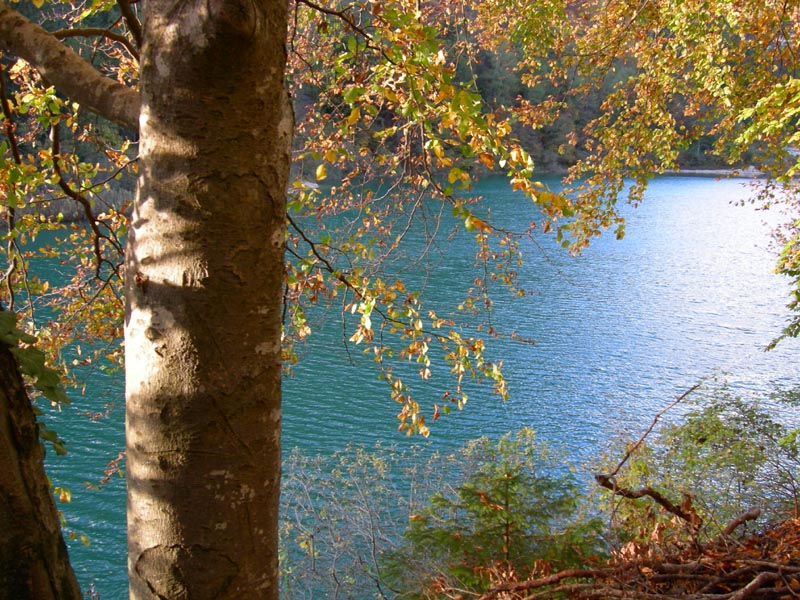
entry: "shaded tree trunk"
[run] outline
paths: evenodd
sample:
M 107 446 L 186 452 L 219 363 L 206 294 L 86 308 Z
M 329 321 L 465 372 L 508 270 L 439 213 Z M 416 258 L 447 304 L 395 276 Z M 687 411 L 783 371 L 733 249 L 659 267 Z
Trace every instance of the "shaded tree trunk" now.
M 36 419 L 15 359 L 7 346 L 0 341 L 0 600 L 78 600 L 82 598 L 76 578 L 70 565 L 66 546 L 63 539 L 57 511 L 43 465 L 44 449 L 39 440 Z
M 142 110 L 139 190 L 130 228 L 126 265 L 126 408 L 129 573 L 131 598 L 205 599 L 278 598 L 277 524 L 280 475 L 281 310 L 286 193 L 290 158 L 291 110 L 284 86 L 286 0 L 149 0 L 144 6 L 144 43 L 141 67 Z

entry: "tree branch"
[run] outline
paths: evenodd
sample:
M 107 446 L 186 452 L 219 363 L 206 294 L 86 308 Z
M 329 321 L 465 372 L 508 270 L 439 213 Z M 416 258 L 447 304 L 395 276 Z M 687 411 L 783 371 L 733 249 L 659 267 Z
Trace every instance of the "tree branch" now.
M 51 35 L 59 40 L 72 37 L 102 37 L 122 44 L 134 58 L 139 59 L 139 52 L 132 42 L 124 35 L 114 32 L 107 28 L 81 28 L 79 29 L 69 29 L 54 31 Z
M 666 407 L 656 414 L 649 427 L 636 443 L 631 446 L 626 453 L 623 458 L 613 470 L 613 471 L 607 474 L 599 474 L 594 477 L 599 481 L 603 479 L 607 481 L 617 475 L 620 470 L 635 452 L 641 447 L 645 440 L 655 428 L 662 416 L 678 404 L 685 400 L 688 396 L 702 386 L 703 382 L 701 381 L 687 390 Z
M 492 600 L 507 592 L 514 594 L 525 592 L 535 589 L 555 585 L 560 583 L 566 579 L 586 579 L 590 580 L 609 575 L 611 569 L 574 569 L 557 572 L 551 575 L 519 582 L 509 582 L 493 586 L 490 590 L 479 597 L 478 600 Z
M 649 497 L 658 504 L 670 513 L 675 515 L 684 520 L 691 528 L 694 534 L 703 522 L 692 505 L 690 496 L 684 494 L 684 500 L 680 506 L 672 502 L 660 492 L 650 486 L 645 486 L 637 490 L 633 490 L 620 486 L 607 475 L 599 474 L 594 477 L 600 486 L 610 490 L 616 495 L 630 499 L 637 499 L 645 497 Z
M 117 0 L 117 4 L 125 22 L 137 46 L 141 48 L 142 42 L 142 37 L 143 33 L 141 24 L 131 6 L 132 2 L 129 0 Z
M 757 519 L 760 516 L 761 512 L 759 508 L 751 508 L 751 509 L 731 520 L 720 534 L 719 539 L 730 536 L 738 526 L 748 521 Z
M 359 26 L 346 9 L 342 10 L 336 10 L 325 7 L 310 0 L 297 0 L 297 4 L 303 4 L 315 11 L 338 18 L 342 21 L 355 32 L 358 33 L 368 40 L 372 39 L 372 37 L 366 30 Z
M 0 0 L 0 48 L 27 61 L 61 92 L 93 112 L 128 129 L 137 130 L 140 105 L 140 97 L 138 92 L 102 75 L 87 61 L 59 41 L 51 34 L 9 7 L 4 1 Z
M 3 128 L 14 162 L 19 166 L 22 162 L 21 155 L 17 141 L 16 132 L 16 125 L 13 119 L 13 115 L 7 95 L 5 83 L 5 73 L 2 65 L 0 65 L 0 114 L 3 118 Z M 6 250 L 9 263 L 8 270 L 1 276 L 5 282 L 10 312 L 14 310 L 15 298 L 12 282 L 14 274 L 19 266 L 19 251 L 16 238 L 9 235 Z M 5 216 L 6 226 L 9 232 L 13 231 L 16 225 L 16 211 L 14 206 L 8 205 L 5 209 Z
M 115 249 L 122 256 L 123 250 L 119 243 L 100 231 L 97 219 L 93 213 L 90 200 L 84 195 L 72 187 L 65 179 L 61 168 L 60 145 L 60 125 L 56 122 L 51 127 L 51 136 L 53 169 L 57 178 L 57 183 L 65 195 L 81 205 L 86 220 L 93 233 L 93 245 L 96 263 L 95 270 L 95 275 L 98 280 L 102 280 L 102 266 L 104 262 L 110 266 L 115 275 L 120 276 L 119 268 L 110 261 L 104 258 L 101 247 L 101 239 L 108 241 Z
M 642 487 L 638 490 L 633 490 L 620 486 L 614 479 L 624 465 L 637 450 L 641 447 L 645 440 L 655 428 L 661 417 L 669 410 L 684 400 L 703 384 L 700 382 L 691 387 L 656 415 L 647 430 L 634 445 L 630 447 L 623 458 L 611 472 L 606 474 L 595 474 L 595 480 L 600 486 L 610 490 L 616 495 L 630 499 L 638 499 L 646 496 L 650 498 L 669 512 L 679 517 L 688 523 L 695 534 L 702 523 L 700 518 L 693 506 L 689 496 L 685 496 L 683 502 L 680 506 L 673 503 L 660 492 L 649 486 Z

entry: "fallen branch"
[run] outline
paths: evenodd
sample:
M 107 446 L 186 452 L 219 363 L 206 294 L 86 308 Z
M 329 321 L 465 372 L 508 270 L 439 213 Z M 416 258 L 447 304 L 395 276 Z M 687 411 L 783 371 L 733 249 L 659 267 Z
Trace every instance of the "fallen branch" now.
M 697 532 L 702 523 L 702 520 L 692 506 L 691 497 L 686 494 L 680 506 L 676 505 L 657 490 L 649 486 L 644 487 L 637 490 L 633 490 L 619 486 L 613 478 L 617 475 L 624 465 L 641 446 L 645 440 L 652 432 L 663 415 L 684 400 L 701 386 L 703 382 L 699 382 L 687 390 L 666 407 L 656 414 L 650 425 L 635 444 L 631 446 L 616 467 L 609 473 L 595 475 L 595 479 L 600 486 L 610 490 L 616 495 L 631 499 L 636 499 L 644 497 L 649 497 L 666 510 L 687 522 L 692 529 L 693 534 Z
M 506 581 L 480 596 L 477 600 L 534 600 L 557 597 L 585 600 L 624 598 L 631 600 L 745 600 L 759 598 L 800 598 L 800 520 L 788 520 L 742 542 L 733 553 L 728 551 L 729 542 L 722 536 L 700 548 L 688 547 L 676 556 L 671 556 L 669 560 L 638 557 L 601 568 L 588 570 L 568 570 L 520 582 Z M 731 521 L 727 528 L 729 536 L 740 524 L 756 517 L 756 510 L 751 510 Z
M 621 487 L 607 475 L 598 474 L 594 477 L 600 486 L 610 490 L 615 494 L 630 499 L 637 499 L 645 497 L 649 497 L 670 513 L 675 515 L 687 522 L 695 534 L 702 524 L 702 520 L 693 507 L 690 496 L 685 495 L 684 500 L 680 506 L 676 505 L 657 490 L 649 486 L 646 486 L 637 490 L 632 490 L 627 488 Z
M 578 579 L 583 578 L 590 579 L 607 576 L 611 571 L 606 569 L 592 570 L 566 570 L 547 576 L 536 579 L 528 580 L 521 582 L 508 582 L 495 586 L 489 591 L 479 597 L 478 600 L 491 600 L 502 593 L 512 593 L 516 594 L 530 590 L 557 584 L 567 579 Z
M 731 520 L 721 533 L 719 539 L 730 536 L 736 528 L 737 528 L 742 524 L 748 521 L 757 519 L 760 516 L 761 512 L 759 508 L 751 508 L 751 509 Z

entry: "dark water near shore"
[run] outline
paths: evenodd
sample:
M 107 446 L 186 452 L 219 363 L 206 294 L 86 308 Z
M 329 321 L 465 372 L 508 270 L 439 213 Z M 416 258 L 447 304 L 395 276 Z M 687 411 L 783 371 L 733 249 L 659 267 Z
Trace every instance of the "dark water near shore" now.
M 627 235 L 621 242 L 605 236 L 578 258 L 570 257 L 546 237 L 523 245 L 527 261 L 520 271 L 520 284 L 533 293 L 519 301 L 500 294 L 495 299 L 493 320 L 496 325 L 511 324 L 519 335 L 535 339 L 535 345 L 498 341 L 489 350 L 503 359 L 512 397 L 504 403 L 484 389 L 472 394 L 464 411 L 437 421 L 432 432 L 432 445 L 445 451 L 480 435 L 497 435 L 528 425 L 578 459 L 593 456 L 616 431 L 641 429 L 661 407 L 703 378 L 723 371 L 734 390 L 768 393 L 774 384 L 786 387 L 800 383 L 800 342 L 790 339 L 768 354 L 763 350 L 785 323 L 788 282 L 773 274 L 775 256 L 770 244 L 769 214 L 731 204 L 750 193 L 742 182 L 690 177 L 664 177 L 653 183 L 641 208 L 627 210 Z M 70 551 L 84 590 L 92 583 L 104 600 L 126 597 L 124 480 L 115 478 L 100 491 L 84 491 L 84 482 L 98 482 L 105 466 L 123 447 L 123 379 L 99 376 L 90 381 L 85 397 L 77 397 L 56 425 L 59 432 L 70 443 L 67 457 L 48 457 L 53 484 L 72 488 L 74 502 L 64 507 L 69 528 L 92 538 L 89 548 L 70 541 Z M 354 442 L 371 445 L 378 440 L 409 444 L 396 430 L 396 408 L 367 357 L 343 350 L 341 324 L 331 323 L 320 332 L 285 386 L 284 445 L 287 450 L 297 447 L 310 454 L 328 454 Z M 441 250 L 440 266 L 428 275 L 427 286 L 440 302 L 470 279 L 475 245 L 462 237 Z M 484 181 L 476 190 L 492 200 L 492 223 L 521 227 L 531 202 L 509 191 L 504 179 Z M 423 407 L 437 400 L 442 388 L 418 389 L 418 399 Z M 91 421 L 84 413 L 101 411 L 111 406 L 109 417 Z

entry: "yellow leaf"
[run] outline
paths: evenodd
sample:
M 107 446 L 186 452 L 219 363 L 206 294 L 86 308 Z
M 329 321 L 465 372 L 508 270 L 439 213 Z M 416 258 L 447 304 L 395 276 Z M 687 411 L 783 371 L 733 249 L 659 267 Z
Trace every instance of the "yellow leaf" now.
M 316 169 L 316 179 L 318 180 L 322 180 L 326 178 L 327 172 L 326 166 L 324 164 L 320 164 Z
M 465 226 L 468 231 L 477 230 L 486 233 L 490 233 L 492 230 L 491 226 L 486 222 L 472 215 L 471 215 L 466 218 L 465 222 Z
M 443 115 L 441 122 L 442 127 L 448 128 L 452 128 L 458 124 L 459 120 L 458 114 L 452 111 L 449 111 Z
M 358 107 L 354 107 L 351 112 L 347 119 L 348 124 L 353 125 L 359 121 L 360 117 L 360 110 Z
M 44 0 L 32 0 L 32 2 L 36 8 L 41 8 L 44 3 Z
M 53 490 L 54 493 L 58 498 L 60 502 L 68 503 L 71 502 L 71 493 L 69 489 L 59 487 L 55 487 Z
M 494 159 L 492 155 L 487 152 L 481 152 L 478 157 L 482 164 L 483 164 L 489 169 L 494 169 Z
M 448 176 L 448 181 L 450 184 L 455 183 L 458 179 L 459 175 L 458 174 L 459 170 L 456 168 L 454 168 L 449 171 Z

